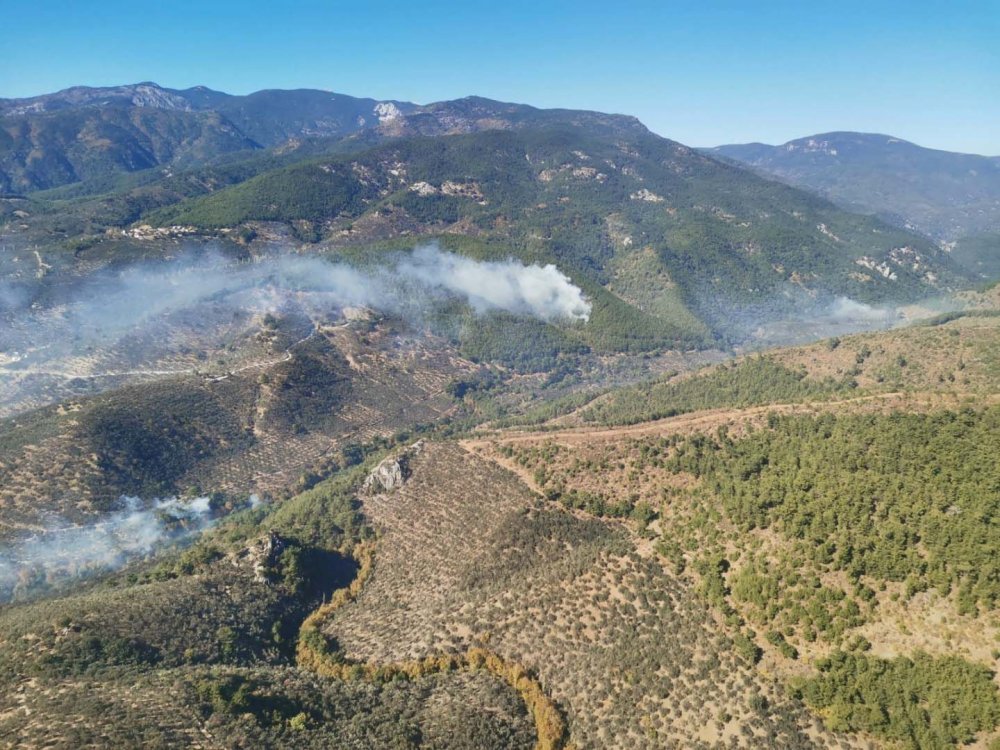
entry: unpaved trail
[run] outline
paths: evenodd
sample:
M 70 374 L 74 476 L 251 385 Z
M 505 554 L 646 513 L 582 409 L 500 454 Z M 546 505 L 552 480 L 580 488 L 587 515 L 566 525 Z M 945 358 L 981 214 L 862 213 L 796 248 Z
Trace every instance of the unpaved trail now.
M 903 406 L 913 410 L 956 407 L 971 398 L 976 398 L 979 404 L 1000 402 L 1000 394 L 978 397 L 968 394 L 932 392 L 887 392 L 834 401 L 816 401 L 797 403 L 773 404 L 743 408 L 725 408 L 705 410 L 633 425 L 613 427 L 578 427 L 528 432 L 504 431 L 484 432 L 481 437 L 470 438 L 460 441 L 466 449 L 474 451 L 488 447 L 495 443 L 526 443 L 550 441 L 565 445 L 571 445 L 585 442 L 614 440 L 626 437 L 679 433 L 702 432 L 726 425 L 750 422 L 760 419 L 771 413 L 785 414 L 800 413 L 822 413 L 874 406 L 879 408 Z
M 308 335 L 300 339 L 289 346 L 281 357 L 273 360 L 266 360 L 258 361 L 227 371 L 224 375 L 207 378 L 212 382 L 221 381 L 233 375 L 252 369 L 263 367 L 268 367 L 285 362 L 290 361 L 293 357 L 292 350 L 310 339 L 318 332 L 315 327 Z

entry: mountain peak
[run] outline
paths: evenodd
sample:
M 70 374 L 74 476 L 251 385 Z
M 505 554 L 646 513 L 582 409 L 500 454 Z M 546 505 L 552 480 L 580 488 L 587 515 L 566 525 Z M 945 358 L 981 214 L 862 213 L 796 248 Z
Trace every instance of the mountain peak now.
M 146 82 L 106 87 L 75 86 L 50 94 L 18 99 L 0 99 L 0 116 L 12 116 L 47 112 L 84 107 L 130 106 L 177 110 L 191 110 L 191 105 L 183 97 L 160 86 L 154 82 Z
M 988 157 L 929 149 L 890 134 L 833 131 L 795 139 L 778 146 L 758 143 L 724 145 L 708 150 L 712 154 L 722 156 L 794 185 L 818 192 L 849 210 L 871 213 L 910 229 L 915 229 L 939 240 L 950 241 L 966 235 L 1000 231 L 1000 161 Z

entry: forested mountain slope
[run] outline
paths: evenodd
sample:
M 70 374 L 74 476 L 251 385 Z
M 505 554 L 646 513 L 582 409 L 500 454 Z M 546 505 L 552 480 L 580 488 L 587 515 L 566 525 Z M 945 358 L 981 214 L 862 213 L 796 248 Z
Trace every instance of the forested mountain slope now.
M 148 213 L 146 220 L 161 226 L 191 225 L 207 231 L 261 221 L 289 222 L 335 244 L 439 232 L 457 233 L 498 241 L 524 259 L 548 259 L 583 279 L 607 287 L 647 313 L 670 306 L 663 298 L 673 296 L 710 326 L 752 327 L 759 319 L 844 296 L 867 302 L 913 300 L 964 282 L 947 254 L 925 239 L 870 218 L 843 212 L 824 200 L 715 161 L 681 145 L 640 130 L 625 135 L 619 129 L 567 123 L 439 137 L 397 139 L 358 154 L 311 160 L 265 172 L 238 184 Z
M 754 392 L 727 403 L 715 368 L 684 380 L 688 414 L 626 427 L 550 427 L 542 432 L 476 430 L 455 437 L 431 428 L 422 440 L 388 438 L 340 454 L 311 479 L 315 485 L 255 508 L 237 510 L 189 545 L 64 593 L 0 609 L 0 695 L 0 728 L 31 748 L 68 742 L 168 746 L 193 739 L 211 746 L 420 746 L 430 740 L 444 747 L 626 748 L 677 745 L 705 748 L 948 748 L 996 743 L 1000 721 L 996 668 L 996 532 L 982 520 L 995 510 L 998 390 L 994 365 L 999 318 L 982 309 L 921 327 L 778 351 L 765 371 L 756 357 L 727 369 L 729 381 Z M 770 388 L 780 367 L 818 384 L 857 379 L 843 392 Z M 922 354 L 900 363 L 894 352 L 909 344 Z M 911 375 L 884 383 L 887 366 Z
M 816 191 L 849 210 L 876 214 L 894 223 L 914 229 L 937 239 L 947 241 L 1000 229 L 1000 158 L 929 149 L 888 135 L 845 132 L 833 132 L 797 139 L 778 146 L 755 143 L 718 146 L 707 151 L 732 159 L 797 186 Z
M 840 314 L 840 298 L 892 306 L 937 295 L 968 285 L 971 275 L 931 241 L 873 218 L 849 213 L 814 195 L 771 181 L 655 135 L 632 117 L 573 110 L 546 110 L 474 97 L 422 106 L 354 98 L 314 91 L 267 91 L 240 97 L 200 88 L 176 91 L 143 84 L 111 89 L 73 89 L 45 97 L 4 102 L 2 122 L 13 128 L 7 146 L 9 188 L 64 185 L 4 202 L 6 221 L 34 244 L 72 250 L 79 259 L 115 252 L 113 243 L 164 247 L 188 237 L 214 237 L 262 249 L 291 242 L 310 252 L 353 247 L 357 257 L 374 255 L 386 243 L 400 250 L 424 237 L 454 237 L 458 251 L 558 265 L 594 300 L 594 313 L 584 343 L 605 350 L 708 347 L 745 341 L 771 320 Z M 33 183 L 32 170 L 62 175 Z M 36 147 L 38 138 L 51 142 L 52 149 Z

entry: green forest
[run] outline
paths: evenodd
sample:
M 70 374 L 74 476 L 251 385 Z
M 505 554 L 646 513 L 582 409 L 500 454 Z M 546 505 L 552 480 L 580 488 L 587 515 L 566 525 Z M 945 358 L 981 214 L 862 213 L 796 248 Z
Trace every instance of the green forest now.
M 799 402 L 821 398 L 846 391 L 853 387 L 850 381 L 820 380 L 809 378 L 805 370 L 792 370 L 764 356 L 756 356 L 720 365 L 709 372 L 686 378 L 668 378 L 618 389 L 582 411 L 584 421 L 607 425 L 626 425 L 668 417 L 704 409 L 719 408 L 740 408 L 771 403 Z
M 960 613 L 994 609 L 1000 599 L 1000 522 L 1000 406 L 980 410 L 852 415 L 771 415 L 767 426 L 740 439 L 698 437 L 682 440 L 667 463 L 670 470 L 697 475 L 717 495 L 728 517 L 744 531 L 769 528 L 805 544 L 799 549 L 812 551 L 812 561 L 823 568 L 845 571 L 855 580 L 904 582 L 909 594 L 932 588 L 945 595 L 955 591 Z
M 872 733 L 912 750 L 942 750 L 971 742 L 979 731 L 993 728 L 1000 720 L 1000 700 L 989 670 L 956 657 L 934 657 L 924 654 L 887 660 L 865 654 L 838 651 L 818 663 L 819 676 L 799 682 L 796 690 L 810 705 L 823 712 L 828 726 L 835 731 Z

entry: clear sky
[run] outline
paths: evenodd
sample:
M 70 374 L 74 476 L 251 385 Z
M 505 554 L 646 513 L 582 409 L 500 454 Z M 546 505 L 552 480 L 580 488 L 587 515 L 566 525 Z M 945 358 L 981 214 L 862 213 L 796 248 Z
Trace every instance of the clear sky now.
M 473 94 L 536 105 L 594 109 L 636 115 L 656 133 L 696 146 L 749 141 L 779 142 L 832 129 L 884 132 L 936 148 L 1000 155 L 1000 0 L 911 1 L 683 2 L 556 2 L 511 0 L 310 2 L 270 0 L 218 1 L 35 0 L 29 3 L 0 0 L 0 97 L 29 96 L 78 84 L 105 85 L 150 80 L 175 89 L 201 84 L 236 94 L 267 88 L 318 88 L 354 95 L 428 102 Z

